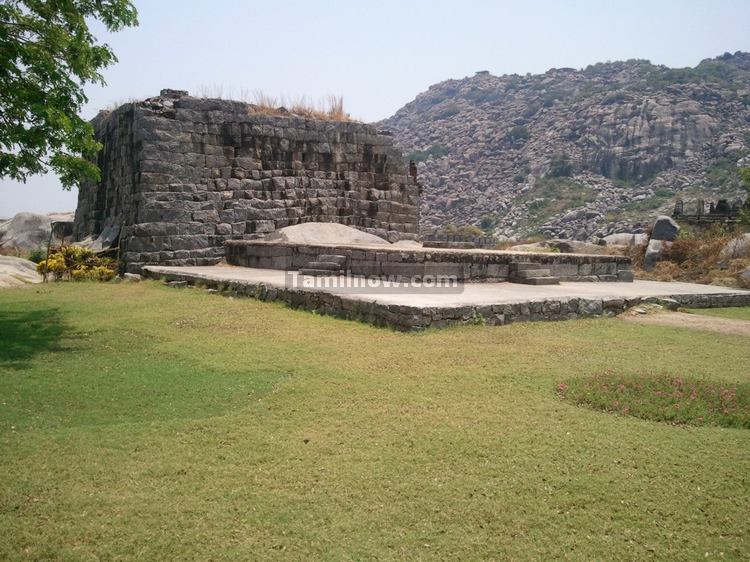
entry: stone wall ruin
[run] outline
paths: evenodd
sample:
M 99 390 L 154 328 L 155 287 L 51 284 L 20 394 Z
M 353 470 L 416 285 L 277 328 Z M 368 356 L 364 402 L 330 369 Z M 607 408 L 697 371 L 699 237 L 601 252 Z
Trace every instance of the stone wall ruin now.
M 119 241 L 120 255 L 126 271 L 138 272 L 144 264 L 187 265 L 212 265 L 224 258 L 226 240 L 252 240 L 279 228 L 309 221 L 338 222 L 393 240 L 417 238 L 419 193 L 416 179 L 390 137 L 363 123 L 307 119 L 294 115 L 270 115 L 258 112 L 255 106 L 240 102 L 189 97 L 186 92 L 163 90 L 159 97 L 124 105 L 93 120 L 96 136 L 103 146 L 97 160 L 102 173 L 101 182 L 80 187 L 74 228 L 74 239 L 97 238 L 108 243 Z

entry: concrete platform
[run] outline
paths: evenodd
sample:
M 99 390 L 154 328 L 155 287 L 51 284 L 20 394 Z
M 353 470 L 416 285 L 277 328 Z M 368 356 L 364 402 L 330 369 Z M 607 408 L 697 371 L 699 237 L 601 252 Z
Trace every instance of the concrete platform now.
M 364 279 L 347 277 L 309 278 L 293 272 L 222 265 L 213 266 L 187 267 L 146 266 L 143 273 L 150 277 L 198 283 L 225 291 L 269 301 L 280 300 L 294 307 L 406 330 L 473 322 L 500 325 L 518 321 L 559 320 L 598 315 L 613 315 L 646 300 L 670 298 L 685 306 L 700 308 L 735 306 L 750 306 L 750 291 L 696 284 L 637 281 L 632 283 L 610 282 L 564 282 L 558 285 L 529 286 L 504 282 L 460 283 L 450 287 L 427 287 L 409 283 L 375 280 L 367 284 Z

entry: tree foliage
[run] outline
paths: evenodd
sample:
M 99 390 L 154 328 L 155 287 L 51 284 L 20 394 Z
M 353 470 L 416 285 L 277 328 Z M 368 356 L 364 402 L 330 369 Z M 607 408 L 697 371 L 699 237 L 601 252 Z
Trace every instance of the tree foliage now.
M 555 178 L 570 177 L 573 172 L 573 167 L 567 154 L 559 153 L 554 155 L 551 161 L 548 175 Z
M 57 173 L 64 187 L 69 188 L 83 180 L 97 180 L 100 172 L 92 160 L 101 146 L 94 140 L 92 126 L 77 115 L 87 99 L 82 88 L 87 84 L 105 84 L 100 71 L 118 60 L 109 46 L 99 42 L 89 29 L 89 22 L 99 20 L 111 33 L 137 24 L 137 12 L 130 0 L 0 0 L 0 177 L 23 181 L 29 176 L 51 170 Z
M 511 129 L 510 129 L 506 135 L 506 139 L 510 142 L 511 146 L 521 146 L 524 142 L 530 138 L 530 133 L 527 127 L 520 125 L 519 126 L 515 126 Z

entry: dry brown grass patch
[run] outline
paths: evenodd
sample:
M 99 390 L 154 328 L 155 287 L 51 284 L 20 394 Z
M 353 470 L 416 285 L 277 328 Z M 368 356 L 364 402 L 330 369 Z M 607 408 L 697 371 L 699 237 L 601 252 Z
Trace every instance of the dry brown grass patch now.
M 663 250 L 662 259 L 651 272 L 642 271 L 643 261 L 647 245 L 638 246 L 631 250 L 630 255 L 637 273 L 638 278 L 663 281 L 683 281 L 717 285 L 734 286 L 743 285 L 740 275 L 750 264 L 750 258 L 744 257 L 732 259 L 727 262 L 720 261 L 721 252 L 739 233 L 735 231 L 714 227 L 709 229 L 692 232 L 688 230 L 680 237 Z
M 225 88 L 221 85 L 205 86 L 199 88 L 198 97 L 240 101 L 248 104 L 248 113 L 268 115 L 295 115 L 310 119 L 342 121 L 357 121 L 345 110 L 343 96 L 337 95 L 329 95 L 324 99 L 317 101 L 311 100 L 304 96 L 289 97 L 284 95 L 274 96 L 262 90 L 249 91 L 242 88 L 237 92 L 230 88 Z
M 282 115 L 291 114 L 310 119 L 342 121 L 354 121 L 349 113 L 345 111 L 343 97 L 341 96 L 329 95 L 326 100 L 316 103 L 309 100 L 305 97 L 300 97 L 288 100 L 283 97 L 277 98 L 257 90 L 249 107 L 249 112 L 270 115 Z

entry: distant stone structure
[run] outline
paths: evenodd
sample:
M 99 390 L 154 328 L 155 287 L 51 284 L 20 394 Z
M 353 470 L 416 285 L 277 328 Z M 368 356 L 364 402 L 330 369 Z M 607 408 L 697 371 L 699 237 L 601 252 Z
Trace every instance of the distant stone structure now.
M 97 139 L 104 145 L 97 158 L 102 174 L 100 183 L 81 186 L 73 231 L 76 240 L 92 238 L 119 246 L 121 259 L 127 271 L 138 272 L 144 264 L 187 265 L 211 265 L 223 259 L 227 240 L 250 240 L 283 227 L 308 221 L 335 222 L 349 225 L 393 241 L 417 238 L 419 197 L 415 166 L 411 168 L 394 146 L 392 137 L 362 123 L 314 120 L 292 115 L 271 115 L 260 113 L 250 104 L 226 100 L 193 98 L 183 91 L 163 90 L 159 97 L 124 105 L 111 112 L 102 112 L 93 121 Z
M 682 199 L 678 199 L 675 203 L 672 217 L 683 222 L 696 224 L 707 223 L 725 223 L 730 224 L 739 222 L 740 215 L 743 208 L 747 208 L 750 203 L 750 199 L 743 204 L 740 200 L 732 203 L 725 199 L 720 199 L 715 202 L 711 201 L 709 204 L 709 209 L 706 213 L 706 205 L 704 199 L 698 199 L 692 206 L 692 212 L 688 211 Z

